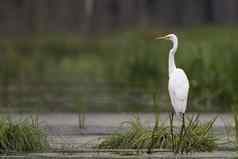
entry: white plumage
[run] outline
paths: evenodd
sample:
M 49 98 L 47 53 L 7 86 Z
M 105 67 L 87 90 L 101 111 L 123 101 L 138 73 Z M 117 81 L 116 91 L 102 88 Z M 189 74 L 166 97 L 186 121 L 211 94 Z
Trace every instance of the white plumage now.
M 182 69 L 176 68 L 171 74 L 169 78 L 168 88 L 171 102 L 175 112 L 177 113 L 175 114 L 185 113 L 187 104 L 188 94 L 189 88 L 189 84 L 188 79 L 186 75 Z
M 156 38 L 159 39 L 166 39 L 172 41 L 173 45 L 173 46 L 169 53 L 169 65 L 168 69 L 169 73 L 169 80 L 168 87 L 170 99 L 172 104 L 173 108 L 177 115 L 182 114 L 180 113 L 184 114 L 186 110 L 187 104 L 188 95 L 189 89 L 189 82 L 187 77 L 185 73 L 182 69 L 176 67 L 174 57 L 177 50 L 178 44 L 177 36 L 174 34 L 168 34 L 170 35 L 165 35 L 167 36 Z

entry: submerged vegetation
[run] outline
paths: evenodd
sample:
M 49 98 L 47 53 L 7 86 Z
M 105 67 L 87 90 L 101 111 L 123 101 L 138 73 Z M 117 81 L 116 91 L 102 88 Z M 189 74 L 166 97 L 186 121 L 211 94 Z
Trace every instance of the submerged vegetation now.
M 172 144 L 172 135 L 170 129 L 170 127 L 158 122 L 157 130 L 154 133 L 154 138 L 153 149 L 168 149 L 172 150 L 177 153 L 200 152 L 212 151 L 217 147 L 216 140 L 217 140 L 211 131 L 215 119 L 212 120 L 202 125 L 199 120 L 199 115 L 187 118 L 185 132 L 182 137 L 181 141 L 178 127 L 174 128 L 173 138 L 174 144 Z M 121 133 L 116 133 L 108 137 L 98 145 L 98 148 L 109 149 L 146 149 L 150 148 L 152 140 L 152 130 L 143 126 L 140 121 L 138 117 L 132 121 L 127 123 L 129 127 L 128 131 Z
M 38 126 L 38 122 L 37 118 L 32 117 L 31 120 L 26 119 L 21 121 L 14 121 L 9 119 L 3 118 L 0 119 L 0 152 L 1 154 L 10 153 L 15 153 L 34 152 L 40 152 L 46 150 L 47 150 L 48 146 L 47 136 L 46 135 Z

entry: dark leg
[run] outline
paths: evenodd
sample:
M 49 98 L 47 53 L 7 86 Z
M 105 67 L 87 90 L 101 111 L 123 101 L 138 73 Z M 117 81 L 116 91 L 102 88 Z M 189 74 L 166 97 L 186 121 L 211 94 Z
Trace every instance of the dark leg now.
M 181 141 L 184 137 L 186 132 L 185 127 L 185 114 L 183 112 L 182 116 L 182 120 L 183 124 L 182 122 L 183 126 L 182 124 L 183 132 L 182 131 L 183 138 L 182 136 Z M 183 153 L 183 147 L 181 150 L 181 153 Z
M 182 115 L 182 126 L 184 132 L 185 127 L 185 123 L 184 112 Z M 183 132 L 182 131 L 182 133 L 183 133 Z
M 170 129 L 171 133 L 172 145 L 172 150 L 174 153 L 174 140 L 173 127 L 173 121 L 174 115 L 174 111 L 172 110 L 170 118 Z
M 181 148 L 182 138 L 183 140 L 183 135 L 185 127 L 185 123 L 184 112 L 182 115 L 182 125 L 180 133 L 180 137 L 178 146 L 177 147 L 176 153 L 178 153 L 180 148 Z

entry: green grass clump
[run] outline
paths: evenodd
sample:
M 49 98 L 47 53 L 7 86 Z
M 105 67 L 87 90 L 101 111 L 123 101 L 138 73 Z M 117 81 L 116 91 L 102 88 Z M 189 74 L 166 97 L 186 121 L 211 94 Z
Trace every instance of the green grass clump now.
M 188 118 L 187 121 L 186 127 L 182 137 L 182 139 L 180 142 L 180 137 L 178 134 L 180 133 L 176 133 L 174 136 L 175 140 L 175 147 L 174 151 L 178 153 L 180 153 L 187 152 L 185 153 L 192 152 L 210 152 L 216 148 L 217 147 L 216 140 L 217 140 L 215 136 L 211 133 L 211 129 L 216 119 L 216 118 L 213 119 L 206 123 L 202 124 L 200 123 L 199 119 L 199 115 L 195 116 L 191 117 L 193 118 Z
M 149 129 L 144 127 L 141 123 L 139 119 L 140 118 L 134 118 L 136 119 L 130 122 L 125 122 L 129 124 L 129 126 L 130 126 L 128 131 L 124 133 L 117 133 L 113 134 L 107 138 L 102 142 L 98 145 L 98 148 L 112 149 L 144 149 L 148 148 L 151 144 L 151 142 L 152 130 Z M 165 127 L 160 127 L 154 136 L 159 140 L 157 141 L 161 140 L 161 143 L 156 143 L 155 146 L 157 148 L 165 148 L 165 145 L 169 144 L 164 142 L 168 140 L 164 140 L 164 138 L 168 138 L 169 137 L 168 130 L 167 132 L 168 127 L 163 126 Z
M 14 153 L 35 152 L 40 152 L 45 150 L 48 148 L 48 144 L 46 135 L 38 126 L 38 121 L 32 117 L 31 120 L 14 121 L 9 119 L 4 118 L 0 118 L 0 153 Z
M 147 149 L 151 148 L 151 144 L 153 149 L 169 149 L 175 153 L 202 152 L 211 151 L 215 149 L 217 145 L 216 144 L 216 139 L 212 133 L 211 134 L 211 129 L 215 120 L 215 119 L 203 124 L 199 120 L 199 115 L 191 118 L 187 118 L 186 122 L 186 126 L 184 134 L 182 135 L 182 139 L 180 142 L 180 129 L 176 127 L 173 127 L 174 131 L 173 138 L 174 136 L 174 144 L 172 144 L 172 135 L 170 130 L 170 126 L 166 126 L 162 123 L 158 122 L 157 130 L 154 132 L 154 142 L 152 145 L 152 138 L 153 130 L 149 128 L 144 127 L 141 123 L 138 117 L 129 123 L 129 128 L 127 132 L 121 133 L 115 133 L 108 137 L 98 145 L 98 148 L 103 149 Z M 171 148 L 174 146 L 174 149 Z
M 238 146 L 238 105 L 233 105 L 232 110 L 233 108 L 233 116 L 234 122 L 235 126 L 234 124 L 235 136 L 235 142 Z

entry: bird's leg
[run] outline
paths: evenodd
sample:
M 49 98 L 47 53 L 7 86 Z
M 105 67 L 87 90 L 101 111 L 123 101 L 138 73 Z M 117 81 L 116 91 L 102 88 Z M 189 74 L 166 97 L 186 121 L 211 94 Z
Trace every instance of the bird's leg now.
M 170 117 L 170 129 L 171 133 L 172 145 L 172 150 L 174 153 L 174 140 L 173 127 L 173 121 L 174 115 L 174 111 L 172 110 Z
M 185 125 L 185 121 L 184 112 L 182 115 L 182 126 L 184 132 Z M 183 132 L 182 131 L 182 133 L 183 133 Z
M 183 114 L 183 125 L 184 129 L 183 132 L 184 130 L 183 135 L 183 139 L 185 137 L 187 133 L 187 129 L 185 123 L 185 114 Z M 184 151 L 184 146 L 181 150 L 182 154 Z
M 183 137 L 182 137 L 183 139 L 186 131 L 185 128 L 185 114 L 183 112 L 182 117 L 182 125 L 183 123 L 182 128 L 183 128 L 182 133 Z M 180 150 L 182 150 L 181 153 L 183 153 L 183 149 Z
M 176 153 L 178 153 L 180 148 L 181 148 L 182 138 L 183 140 L 183 134 L 185 127 L 185 122 L 184 113 L 182 113 L 182 125 L 180 133 L 180 137 L 178 146 L 177 147 Z

